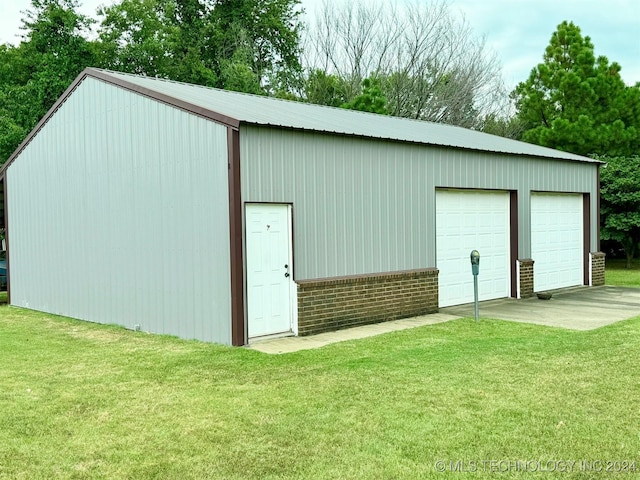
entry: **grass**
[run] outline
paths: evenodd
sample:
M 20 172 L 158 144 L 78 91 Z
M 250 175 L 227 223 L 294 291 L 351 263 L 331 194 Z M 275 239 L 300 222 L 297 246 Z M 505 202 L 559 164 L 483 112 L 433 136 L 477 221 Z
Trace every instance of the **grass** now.
M 635 287 L 640 287 L 640 260 L 636 259 L 632 261 L 631 268 L 627 270 L 625 260 L 607 260 L 605 270 L 605 283 L 608 285 L 613 285 Z
M 473 478 L 495 478 L 490 465 L 472 462 L 492 461 L 558 461 L 635 461 L 640 472 L 640 317 L 592 331 L 580 332 L 500 321 L 465 319 L 274 357 L 247 349 L 218 346 L 76 321 L 3 305 L 0 309 L 0 478 L 23 479 L 68 478 L 265 478 L 372 478 L 467 478 L 450 467 L 460 460 L 459 468 L 479 470 Z M 598 471 L 585 471 L 578 462 L 570 473 L 511 471 L 501 476 L 511 478 L 594 478 Z

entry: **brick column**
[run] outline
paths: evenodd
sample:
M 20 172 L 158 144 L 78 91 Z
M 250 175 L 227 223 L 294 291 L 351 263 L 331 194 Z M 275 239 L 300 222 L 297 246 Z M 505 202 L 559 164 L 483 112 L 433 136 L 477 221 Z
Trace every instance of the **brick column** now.
M 434 268 L 409 271 L 298 281 L 298 335 L 303 336 L 360 325 L 375 323 L 430 313 L 438 312 L 438 270 Z
M 602 252 L 590 252 L 590 286 L 601 286 L 605 284 L 605 260 L 606 254 Z
M 519 265 L 519 286 L 520 298 L 525 298 L 533 296 L 534 292 L 534 260 L 530 259 L 518 259 Z

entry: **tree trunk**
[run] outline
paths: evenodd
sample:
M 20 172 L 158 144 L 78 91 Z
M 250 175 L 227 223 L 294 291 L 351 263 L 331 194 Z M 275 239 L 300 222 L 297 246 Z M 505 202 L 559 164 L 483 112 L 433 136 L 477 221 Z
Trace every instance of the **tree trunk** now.
M 630 238 L 625 241 L 621 242 L 626 256 L 626 268 L 631 269 L 632 260 L 635 256 L 636 250 L 638 244 L 634 240 Z

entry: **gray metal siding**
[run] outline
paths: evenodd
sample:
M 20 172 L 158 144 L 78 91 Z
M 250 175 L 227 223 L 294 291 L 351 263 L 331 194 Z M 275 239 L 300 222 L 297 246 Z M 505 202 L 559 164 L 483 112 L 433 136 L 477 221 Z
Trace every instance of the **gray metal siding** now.
M 10 227 L 11 301 L 15 305 L 101 323 L 112 323 L 154 332 L 229 344 L 231 340 L 228 192 L 227 167 L 227 128 L 89 77 L 82 82 L 9 168 L 7 174 Z
M 274 98 L 226 91 L 149 77 L 91 69 L 87 69 L 88 74 L 99 76 L 172 98 L 248 124 L 305 130 L 429 144 L 484 151 L 533 155 L 550 158 L 562 158 L 583 162 L 598 162 L 589 158 L 573 154 L 446 124 L 421 121 L 291 101 L 285 101 Z
M 531 253 L 530 222 L 530 191 L 590 192 L 592 205 L 592 245 L 596 240 L 596 168 L 595 164 L 495 154 L 402 143 L 244 125 L 241 129 L 241 161 L 243 202 L 280 202 L 293 203 L 295 271 L 296 280 L 433 267 L 435 263 L 435 188 L 461 188 L 517 190 L 519 203 L 519 258 L 529 258 Z

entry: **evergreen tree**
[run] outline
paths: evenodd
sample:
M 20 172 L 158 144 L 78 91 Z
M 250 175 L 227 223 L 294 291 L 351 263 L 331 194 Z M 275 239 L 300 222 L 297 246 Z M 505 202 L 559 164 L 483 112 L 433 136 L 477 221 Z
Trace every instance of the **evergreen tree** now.
M 640 149 L 640 86 L 627 87 L 620 76 L 621 66 L 614 62 L 610 64 L 605 56 L 595 57 L 593 44 L 588 36 L 583 37 L 579 27 L 566 21 L 559 25 L 544 53 L 544 62 L 535 67 L 526 81 L 519 84 L 513 92 L 519 117 L 525 128 L 523 135 L 525 141 L 578 154 L 630 155 Z
M 382 91 L 380 80 L 375 78 L 368 78 L 363 80 L 362 85 L 362 93 L 349 102 L 345 103 L 340 106 L 343 108 L 368 112 L 382 114 L 387 114 L 387 100 Z

